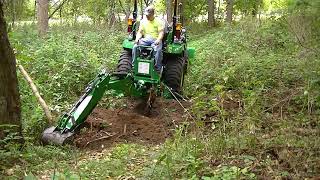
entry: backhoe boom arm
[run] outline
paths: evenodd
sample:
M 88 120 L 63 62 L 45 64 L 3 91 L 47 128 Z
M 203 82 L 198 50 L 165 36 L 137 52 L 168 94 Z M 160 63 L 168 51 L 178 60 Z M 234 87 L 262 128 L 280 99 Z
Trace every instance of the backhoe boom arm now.
M 143 94 L 139 90 L 134 87 L 133 79 L 129 76 L 123 79 L 119 79 L 119 78 L 113 75 L 108 73 L 104 70 L 97 75 L 89 84 L 86 88 L 84 93 L 68 113 L 66 113 L 60 118 L 56 127 L 52 127 L 45 130 L 42 137 L 42 142 L 47 143 L 52 142 L 56 144 L 63 144 L 67 138 L 72 136 L 74 132 L 87 118 L 102 98 L 104 94 L 107 90 L 114 90 L 115 93 L 136 96 L 142 96 Z

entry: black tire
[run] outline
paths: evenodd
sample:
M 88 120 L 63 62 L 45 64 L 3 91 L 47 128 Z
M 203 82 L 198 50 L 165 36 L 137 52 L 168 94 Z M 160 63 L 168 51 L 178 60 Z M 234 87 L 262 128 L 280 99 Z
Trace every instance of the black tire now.
M 115 74 L 120 75 L 124 75 L 124 76 L 128 74 L 131 71 L 132 67 L 132 54 L 131 52 L 127 50 L 123 50 L 123 52 L 121 53 L 117 68 L 115 72 Z
M 164 81 L 166 85 L 173 89 L 173 91 L 174 91 L 181 94 L 182 92 L 183 83 L 184 79 L 184 70 L 185 62 L 183 58 L 179 57 L 173 57 L 169 59 L 168 59 L 167 63 L 165 67 L 164 74 Z

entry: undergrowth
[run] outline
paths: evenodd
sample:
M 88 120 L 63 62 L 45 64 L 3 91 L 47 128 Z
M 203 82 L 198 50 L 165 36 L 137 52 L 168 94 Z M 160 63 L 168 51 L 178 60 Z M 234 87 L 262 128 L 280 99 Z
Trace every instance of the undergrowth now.
M 3 151 L 4 155 L 1 160 L 11 156 L 16 161 L 15 166 L 2 172 L 8 174 L 7 170 L 11 170 L 19 176 L 25 173 L 32 177 L 52 176 L 75 179 L 136 177 L 151 179 L 221 179 L 300 178 L 310 178 L 318 175 L 320 167 L 319 140 L 320 75 L 319 54 L 314 53 L 314 49 L 306 48 L 297 42 L 296 34 L 291 33 L 285 18 L 257 22 L 249 20 L 240 22 L 233 26 L 220 27 L 206 32 L 191 32 L 189 46 L 196 47 L 196 58 L 192 63 L 185 85 L 185 94 L 190 97 L 193 105 L 190 110 L 195 121 L 176 130 L 176 135 L 160 147 L 150 147 L 128 144 L 121 144 L 112 149 L 92 157 L 69 147 L 63 148 L 28 146 L 22 152 L 13 147 L 11 151 Z M 75 29 L 71 27 L 54 27 L 46 40 L 37 39 L 34 28 L 23 28 L 10 35 L 11 41 L 17 52 L 17 57 L 34 79 L 44 97 L 58 115 L 79 97 L 85 85 L 102 67 L 114 67 L 117 61 L 124 35 L 115 31 L 96 29 Z M 24 132 L 33 144 L 46 124 L 41 110 L 26 83 L 19 74 L 22 97 Z M 11 167 L 7 164 L 0 168 Z M 188 133 L 188 129 L 197 129 Z
M 22 27 L 10 35 L 10 39 L 16 51 L 16 57 L 33 79 L 43 97 L 50 106 L 55 118 L 63 112 L 67 110 L 78 98 L 82 94 L 85 87 L 96 75 L 100 70 L 105 69 L 112 71 L 109 67 L 114 67 L 117 63 L 124 34 L 117 31 L 107 30 L 100 28 L 91 28 L 87 26 L 75 27 L 66 26 L 58 27 L 52 27 L 51 31 L 45 39 L 38 38 L 36 29 L 31 25 Z M 24 127 L 25 133 L 27 133 L 32 137 L 37 137 L 47 123 L 42 110 L 35 98 L 27 83 L 19 73 L 19 78 L 23 117 Z
M 254 21 L 242 21 L 232 27 L 223 27 L 210 31 L 198 36 L 189 44 L 197 48 L 197 58 L 193 63 L 193 67 L 187 79 L 186 91 L 193 101 L 192 113 L 199 122 L 204 132 L 200 137 L 201 144 L 206 147 L 206 155 L 202 156 L 209 159 L 205 162 L 213 162 L 219 166 L 224 163 L 240 167 L 246 164 L 240 160 L 242 156 L 253 157 L 254 163 L 250 164 L 255 168 L 248 168 L 260 178 L 271 177 L 278 178 L 282 177 L 293 178 L 313 177 L 319 173 L 319 138 L 319 108 L 320 104 L 319 83 L 319 54 L 297 43 L 296 34 L 291 33 L 285 17 L 276 20 L 265 21 L 260 24 Z

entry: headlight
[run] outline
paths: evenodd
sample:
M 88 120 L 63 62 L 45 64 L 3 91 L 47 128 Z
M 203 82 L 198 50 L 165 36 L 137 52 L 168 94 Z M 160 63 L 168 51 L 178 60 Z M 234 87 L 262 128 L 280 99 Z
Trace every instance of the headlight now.
M 145 74 L 149 74 L 150 68 L 150 63 L 140 62 L 138 64 L 138 73 Z

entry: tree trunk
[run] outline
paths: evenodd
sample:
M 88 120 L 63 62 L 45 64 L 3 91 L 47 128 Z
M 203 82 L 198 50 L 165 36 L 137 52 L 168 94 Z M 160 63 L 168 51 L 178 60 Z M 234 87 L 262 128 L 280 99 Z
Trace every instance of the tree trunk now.
M 167 17 L 167 21 L 170 25 L 172 22 L 172 1 L 170 0 L 166 0 L 166 11 Z
M 38 19 L 37 18 L 37 0 L 35 0 L 34 3 L 34 20 Z
M 255 2 L 252 9 L 251 13 L 252 17 L 256 18 L 257 17 L 258 9 L 258 4 L 259 3 Z
M 17 132 L 21 135 L 21 118 L 20 99 L 18 87 L 18 83 L 16 69 L 16 63 L 14 54 L 9 42 L 6 29 L 6 25 L 4 20 L 3 7 L 2 1 L 0 1 L 0 125 L 15 125 L 12 132 Z M 6 135 L 3 130 L 4 126 L 0 127 L 0 139 L 3 139 Z
M 251 13 L 254 18 L 258 17 L 256 16 L 261 14 L 258 13 L 260 13 L 260 9 L 263 5 L 263 0 L 256 0 L 253 5 L 252 12 Z
M 111 0 L 110 5 L 109 15 L 108 15 L 107 19 L 109 19 L 109 27 L 113 27 L 115 24 L 116 20 L 115 5 L 115 0 Z
M 140 0 L 140 7 L 141 11 L 140 9 L 141 15 L 141 19 L 145 18 L 143 17 L 144 15 L 143 11 L 144 13 L 143 4 L 143 0 Z
M 226 14 L 227 14 L 226 18 L 226 22 L 231 24 L 233 19 L 233 12 L 234 0 L 227 0 Z
M 124 3 L 127 5 L 123 6 L 123 5 L 121 1 L 121 0 L 118 1 L 118 2 L 121 9 L 122 9 L 123 13 L 125 16 L 125 23 L 127 23 L 130 16 L 130 6 L 129 8 L 130 0 L 129 2 L 127 1 Z M 120 25 L 122 21 L 120 20 L 122 19 L 119 19 Z M 118 16 L 120 15 L 119 13 Z
M 214 0 L 208 0 L 208 23 L 209 27 L 211 27 L 215 26 L 215 11 L 214 13 L 215 8 L 215 4 Z
M 180 2 L 182 3 L 181 12 L 179 12 L 180 14 L 180 20 L 183 25 L 184 27 L 185 25 L 185 12 L 184 14 L 185 10 L 184 12 L 186 5 L 186 0 L 181 0 Z
M 15 27 L 16 15 L 15 0 L 12 0 L 11 2 L 12 20 L 11 28 L 13 29 Z
M 221 10 L 220 12 L 221 8 L 221 0 L 218 0 L 218 4 L 217 11 L 218 20 L 222 19 L 221 18 Z
M 45 36 L 47 33 L 49 27 L 48 23 L 49 19 L 48 14 L 49 4 L 48 0 L 38 0 L 37 3 L 37 13 L 38 27 L 38 31 L 40 36 Z

